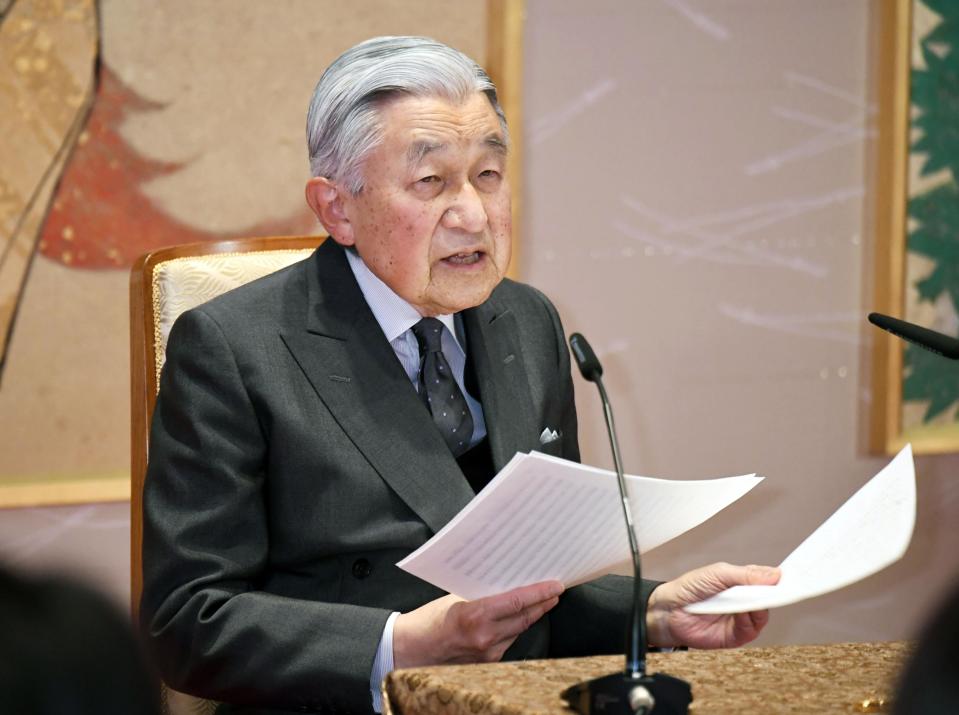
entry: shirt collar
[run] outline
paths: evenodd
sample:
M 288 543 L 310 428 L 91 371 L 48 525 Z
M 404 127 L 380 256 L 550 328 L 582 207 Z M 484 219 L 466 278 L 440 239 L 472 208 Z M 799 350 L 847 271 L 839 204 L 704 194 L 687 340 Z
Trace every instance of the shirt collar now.
M 351 269 L 365 299 L 388 341 L 392 342 L 423 318 L 416 309 L 396 293 L 367 267 L 356 251 L 348 248 L 345 252 Z M 454 314 L 445 314 L 436 316 L 446 327 L 459 345 L 456 332 Z

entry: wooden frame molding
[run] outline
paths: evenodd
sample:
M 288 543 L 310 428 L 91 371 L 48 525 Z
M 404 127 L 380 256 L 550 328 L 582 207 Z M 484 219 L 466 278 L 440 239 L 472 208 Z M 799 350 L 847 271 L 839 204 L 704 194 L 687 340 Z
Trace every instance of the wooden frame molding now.
M 498 90 L 498 96 L 510 128 L 510 147 L 508 159 L 508 170 L 512 192 L 512 258 L 508 273 L 509 277 L 517 279 L 521 256 L 520 230 L 523 214 L 523 113 L 522 109 L 523 75 L 523 27 L 525 16 L 525 0 L 488 0 L 487 52 L 486 69 Z
M 875 311 L 901 316 L 904 305 L 905 285 L 906 216 L 908 196 L 909 112 L 910 102 L 911 0 L 889 0 L 881 4 L 880 26 L 879 111 L 875 231 Z M 873 332 L 872 406 L 870 432 L 870 449 L 876 453 L 896 454 L 905 442 L 901 435 L 903 348 L 901 339 L 879 330 Z

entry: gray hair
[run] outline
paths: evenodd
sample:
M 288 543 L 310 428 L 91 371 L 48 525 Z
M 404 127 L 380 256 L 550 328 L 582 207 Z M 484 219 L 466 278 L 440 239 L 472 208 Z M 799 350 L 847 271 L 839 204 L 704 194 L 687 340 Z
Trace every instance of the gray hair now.
M 319 80 L 310 103 L 307 120 L 307 142 L 312 175 L 343 182 L 351 193 L 358 194 L 363 188 L 362 166 L 369 153 L 383 140 L 378 111 L 383 102 L 399 95 L 442 98 L 452 102 L 464 101 L 477 92 L 486 94 L 499 119 L 506 141 L 508 137 L 506 120 L 497 98 L 496 89 L 486 72 L 474 61 L 459 51 L 429 38 L 385 36 L 367 40 L 349 49 L 330 65 Z

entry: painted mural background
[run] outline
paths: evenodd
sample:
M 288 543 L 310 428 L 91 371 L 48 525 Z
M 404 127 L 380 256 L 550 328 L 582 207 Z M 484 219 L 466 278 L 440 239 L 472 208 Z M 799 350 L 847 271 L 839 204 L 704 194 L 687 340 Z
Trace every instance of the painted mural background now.
M 128 269 L 140 254 L 162 246 L 234 236 L 309 233 L 319 230 L 302 197 L 308 170 L 303 140 L 306 108 L 315 82 L 332 59 L 358 41 L 377 34 L 430 34 L 485 61 L 486 0 L 459 2 L 385 0 L 263 3 L 253 0 L 164 1 L 134 0 L 14 0 L 0 5 L 0 147 L 0 380 L 0 505 L 126 498 L 129 470 Z
M 952 335 L 959 333 L 959 132 L 959 4 L 945 0 L 916 0 L 913 4 L 913 38 L 911 80 L 911 132 L 906 270 L 906 314 L 907 318 Z M 959 384 L 955 364 L 908 343 L 903 356 L 903 428 L 905 440 L 920 440 L 929 433 L 950 441 L 953 451 L 959 451 Z

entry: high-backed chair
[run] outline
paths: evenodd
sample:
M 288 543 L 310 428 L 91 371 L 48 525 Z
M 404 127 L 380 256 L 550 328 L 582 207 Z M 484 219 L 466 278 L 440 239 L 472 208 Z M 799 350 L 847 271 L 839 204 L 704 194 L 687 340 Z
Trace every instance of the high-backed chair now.
M 167 337 L 174 321 L 181 313 L 227 291 L 307 257 L 324 239 L 319 236 L 238 239 L 190 244 L 161 249 L 143 256 L 132 269 L 130 286 L 132 443 L 131 452 L 131 594 L 133 614 L 136 619 L 142 587 L 142 495 L 148 455 L 149 425 L 158 393 L 160 372 L 164 362 Z M 213 712 L 216 703 L 204 701 L 163 688 L 164 711 L 173 715 Z

